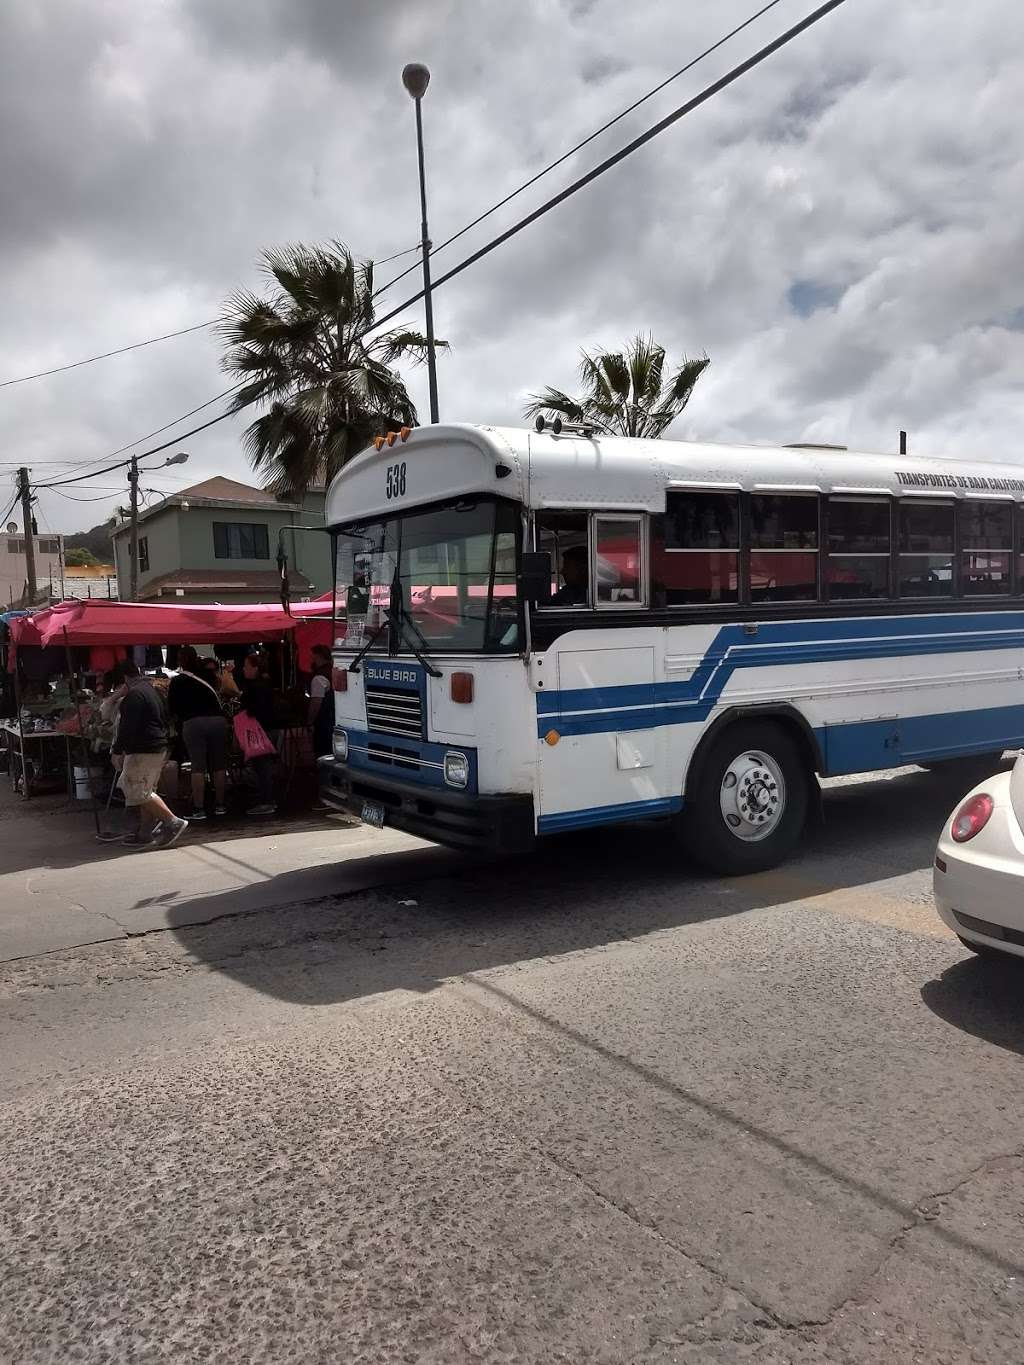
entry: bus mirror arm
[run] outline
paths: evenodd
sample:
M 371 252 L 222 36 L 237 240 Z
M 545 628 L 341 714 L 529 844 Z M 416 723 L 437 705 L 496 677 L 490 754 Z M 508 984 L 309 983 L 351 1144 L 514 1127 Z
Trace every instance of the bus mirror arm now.
M 550 598 L 552 577 L 551 556 L 547 551 L 524 551 L 521 557 L 520 580 L 520 592 L 523 600 L 532 604 L 546 601 Z

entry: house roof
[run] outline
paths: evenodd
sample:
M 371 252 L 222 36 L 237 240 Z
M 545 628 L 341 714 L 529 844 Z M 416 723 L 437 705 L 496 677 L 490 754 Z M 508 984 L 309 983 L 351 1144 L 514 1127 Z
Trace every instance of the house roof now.
M 179 569 L 155 577 L 141 586 L 139 595 L 142 600 L 150 600 L 165 596 L 176 596 L 179 589 L 185 593 L 197 591 L 205 593 L 245 594 L 248 600 L 276 599 L 280 591 L 280 576 L 276 570 L 260 570 L 252 571 L 223 569 L 203 570 Z M 313 584 L 303 575 L 294 570 L 288 573 L 292 594 L 301 594 L 310 592 Z
M 303 511 L 299 505 L 285 502 L 268 491 L 222 476 L 215 476 L 163 498 L 153 506 L 140 510 L 139 525 L 164 512 L 180 509 L 185 505 L 213 507 L 263 509 L 268 512 Z M 127 534 L 130 522 L 123 516 L 112 531 L 112 538 Z
M 215 476 L 182 490 L 173 496 L 194 499 L 202 498 L 227 501 L 253 503 L 276 507 L 278 502 L 268 491 L 222 476 Z

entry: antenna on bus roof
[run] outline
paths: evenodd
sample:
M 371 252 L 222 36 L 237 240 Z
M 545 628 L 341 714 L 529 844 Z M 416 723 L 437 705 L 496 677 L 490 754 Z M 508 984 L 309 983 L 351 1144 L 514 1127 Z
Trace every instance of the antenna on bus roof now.
M 908 454 L 907 445 L 907 432 L 904 430 L 900 430 L 899 435 L 899 454 L 904 455 Z
M 607 434 L 611 434 L 604 427 L 592 422 L 579 422 L 565 421 L 558 416 L 549 422 L 542 414 L 535 419 L 535 429 L 538 433 L 542 433 L 550 427 L 551 433 L 557 436 L 563 433 L 576 434 L 589 438 L 597 431 Z

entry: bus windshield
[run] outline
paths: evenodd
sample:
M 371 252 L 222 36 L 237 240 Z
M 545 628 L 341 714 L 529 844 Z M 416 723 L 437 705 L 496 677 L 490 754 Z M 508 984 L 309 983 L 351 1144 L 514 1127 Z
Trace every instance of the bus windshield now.
M 516 652 L 520 646 L 520 620 L 517 586 L 518 511 L 513 503 L 492 498 L 468 497 L 432 507 L 411 510 L 363 523 L 352 523 L 337 529 L 337 574 L 339 614 L 343 606 L 347 620 L 346 647 L 363 648 L 378 631 L 372 650 L 401 652 L 399 624 L 428 652 Z M 397 613 L 394 630 L 385 623 Z

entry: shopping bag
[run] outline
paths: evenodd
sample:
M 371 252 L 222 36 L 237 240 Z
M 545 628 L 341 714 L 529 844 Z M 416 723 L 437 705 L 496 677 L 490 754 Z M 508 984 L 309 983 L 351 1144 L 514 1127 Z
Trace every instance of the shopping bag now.
M 235 737 L 246 761 L 262 756 L 275 754 L 276 750 L 268 735 L 257 720 L 245 712 L 239 712 L 234 718 L 233 725 Z

